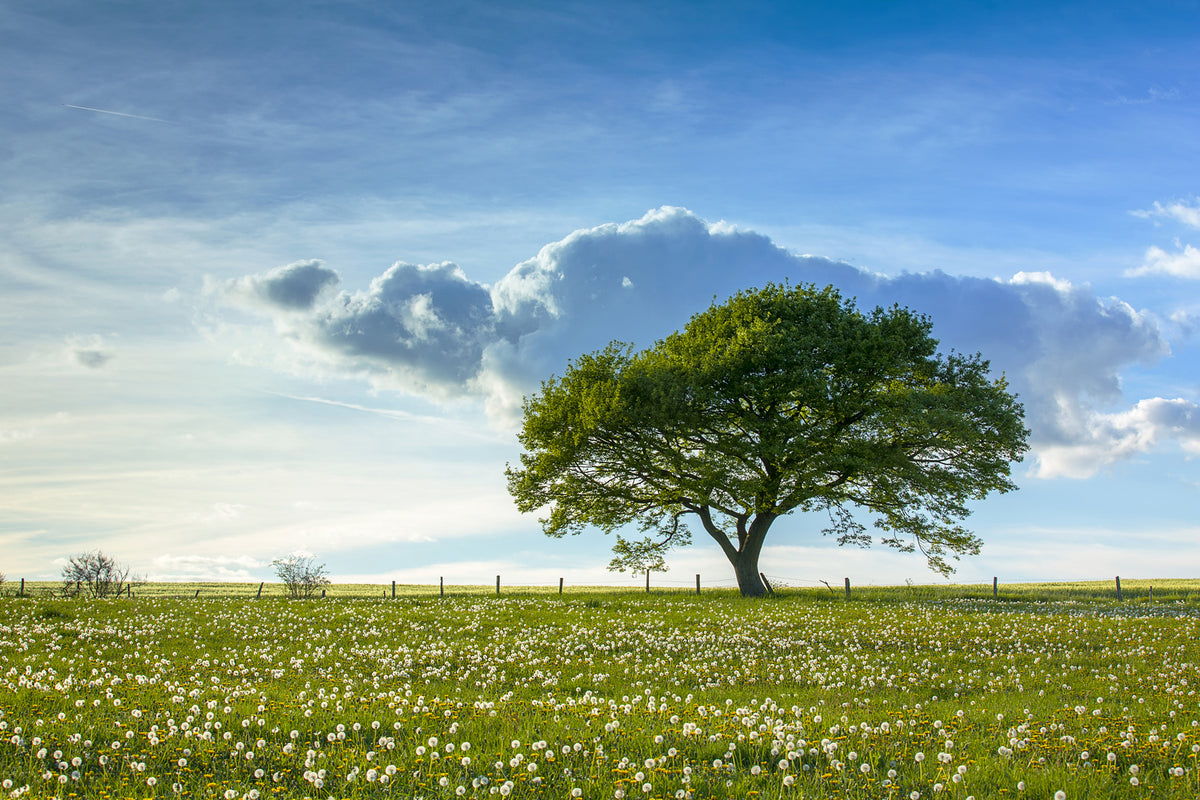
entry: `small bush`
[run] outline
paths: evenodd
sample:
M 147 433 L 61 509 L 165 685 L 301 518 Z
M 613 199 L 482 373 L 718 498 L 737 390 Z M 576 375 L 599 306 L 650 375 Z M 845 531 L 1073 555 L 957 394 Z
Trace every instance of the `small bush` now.
M 284 583 L 289 599 L 309 599 L 315 597 L 319 591 L 331 583 L 326 574 L 324 564 L 316 564 L 313 555 L 293 555 L 280 559 L 276 559 L 272 563 L 280 580 Z
M 63 595 L 70 596 L 85 594 L 94 598 L 117 597 L 131 590 L 134 586 L 144 583 L 144 579 L 130 575 L 130 569 L 120 564 L 116 559 L 98 550 L 72 557 L 62 571 L 63 587 Z

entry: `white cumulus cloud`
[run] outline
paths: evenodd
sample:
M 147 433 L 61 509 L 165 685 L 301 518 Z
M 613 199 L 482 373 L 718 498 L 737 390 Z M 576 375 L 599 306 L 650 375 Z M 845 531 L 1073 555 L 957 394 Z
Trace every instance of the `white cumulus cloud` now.
M 1127 275 L 1132 277 L 1155 274 L 1162 274 L 1188 278 L 1200 278 L 1200 249 L 1189 245 L 1178 245 L 1173 253 L 1156 246 L 1150 246 L 1147 250 L 1141 266 L 1128 271 Z
M 1034 474 L 1046 477 L 1088 475 L 1118 460 L 1174 441 L 1194 448 L 1190 422 L 1167 424 L 1166 410 L 1195 409 L 1191 400 L 1159 398 L 1128 401 L 1120 381 L 1124 370 L 1170 357 L 1170 347 L 1155 318 L 1116 298 L 1098 298 L 1091 289 L 1031 268 L 1006 281 L 951 275 L 940 271 L 887 277 L 825 258 L 790 253 L 764 236 L 723 222 L 709 223 L 683 208 L 663 207 L 632 221 L 576 231 L 517 265 L 491 287 L 474 281 L 452 262 L 421 266 L 397 262 L 362 291 L 334 291 L 337 273 L 312 260 L 222 283 L 223 294 L 272 318 L 281 336 L 308 354 L 317 353 L 330 367 L 405 391 L 437 398 L 468 396 L 483 400 L 492 416 L 511 424 L 519 413 L 521 398 L 576 356 L 618 340 L 644 347 L 684 325 L 691 315 L 740 290 L 773 282 L 832 284 L 863 307 L 899 303 L 931 316 L 944 349 L 984 353 L 996 372 L 1004 372 L 1025 405 L 1033 443 Z
M 1103 467 L 1134 456 L 1150 452 L 1164 441 L 1175 440 L 1187 452 L 1200 455 L 1200 405 L 1181 398 L 1169 399 L 1157 397 L 1140 400 L 1127 410 L 1111 413 L 1075 413 L 1073 421 L 1077 426 L 1070 436 L 1042 446 L 1037 453 L 1036 474 L 1042 477 L 1089 477 Z
M 1126 272 L 1126 276 L 1133 277 L 1158 274 L 1195 279 L 1200 278 L 1200 249 L 1175 239 L 1173 252 L 1157 246 L 1150 246 L 1143 257 L 1141 265 Z M 1136 216 L 1148 219 L 1172 221 L 1194 229 L 1200 229 L 1200 197 L 1191 202 L 1181 201 L 1165 204 L 1156 201 L 1151 208 L 1132 212 Z

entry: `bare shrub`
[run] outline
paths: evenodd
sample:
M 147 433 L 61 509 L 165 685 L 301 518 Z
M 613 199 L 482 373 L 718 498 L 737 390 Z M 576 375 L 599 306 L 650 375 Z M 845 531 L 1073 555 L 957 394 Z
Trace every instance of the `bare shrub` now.
M 326 574 L 324 564 L 315 563 L 315 557 L 308 555 L 299 555 L 293 554 L 286 558 L 276 559 L 272 563 L 280 580 L 284 583 L 289 599 L 307 599 L 315 597 L 319 591 L 331 583 Z
M 120 564 L 116 559 L 98 550 L 72 557 L 62 571 L 63 587 L 64 594 L 71 596 L 82 594 L 95 598 L 117 597 L 144 583 L 144 579 L 131 575 L 129 567 Z

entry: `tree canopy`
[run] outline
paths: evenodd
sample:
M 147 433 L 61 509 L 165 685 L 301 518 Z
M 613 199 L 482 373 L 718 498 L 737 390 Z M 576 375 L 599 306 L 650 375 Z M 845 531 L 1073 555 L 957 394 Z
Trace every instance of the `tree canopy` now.
M 831 287 L 772 285 L 742 293 L 693 317 L 686 327 L 638 353 L 618 342 L 577 358 L 524 402 L 521 466 L 507 468 L 508 486 L 521 511 L 548 510 L 541 522 L 545 533 L 556 538 L 594 526 L 609 534 L 635 523 L 646 536 L 632 540 L 618 532 L 611 569 L 662 568 L 668 549 L 689 543 L 694 522 L 716 541 L 734 568 L 742 595 L 765 594 L 757 563 L 766 536 L 774 520 L 795 510 L 824 512 L 830 521 L 824 529 L 841 543 L 868 546 L 875 538 L 857 517 L 871 516 L 884 544 L 908 552 L 920 549 L 932 568 L 946 575 L 953 571 L 948 559 L 978 552 L 981 541 L 961 524 L 973 500 L 1015 489 L 1009 470 L 1027 448 L 1022 408 L 1002 377 L 989 377 L 989 364 L 979 355 L 939 354 L 930 319 L 899 306 L 863 313 Z

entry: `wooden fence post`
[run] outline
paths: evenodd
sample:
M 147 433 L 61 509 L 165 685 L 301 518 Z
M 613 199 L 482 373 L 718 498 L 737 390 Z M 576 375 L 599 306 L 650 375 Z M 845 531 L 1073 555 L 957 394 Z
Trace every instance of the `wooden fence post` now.
M 700 581 L 700 575 L 698 572 L 696 575 L 696 594 L 699 596 L 701 592 Z
M 1148 598 L 1150 602 L 1153 602 L 1153 588 L 1151 585 L 1149 588 L 1149 598 Z
M 993 598 L 996 599 L 998 598 L 998 578 L 994 576 L 993 581 Z
M 396 595 L 396 582 L 394 579 L 392 582 L 392 599 L 395 599 Z
M 766 589 L 771 596 L 775 595 L 773 588 L 764 573 L 760 572 L 759 575 L 764 584 Z
M 25 579 L 21 577 L 21 585 L 20 589 L 19 596 L 24 597 L 25 595 Z
M 564 579 L 560 576 L 559 583 L 559 589 L 558 591 L 559 595 L 563 595 L 563 587 Z
M 844 579 L 845 593 L 846 598 L 848 601 L 851 597 L 851 589 L 849 576 Z
M 444 576 L 439 578 L 439 592 L 440 598 L 444 599 L 445 594 L 444 585 Z
M 496 592 L 497 596 L 500 596 L 500 575 L 496 575 Z
M 646 567 L 645 574 L 645 589 L 646 593 L 650 593 L 650 569 Z
M 257 592 L 256 599 L 261 599 L 262 590 L 265 583 L 266 582 L 260 582 L 260 585 Z
M 1122 594 L 1120 580 L 1119 575 L 1115 577 L 1117 600 L 1120 601 L 1122 600 Z
M 197 589 L 196 591 L 193 599 L 197 599 L 200 592 L 200 589 Z

